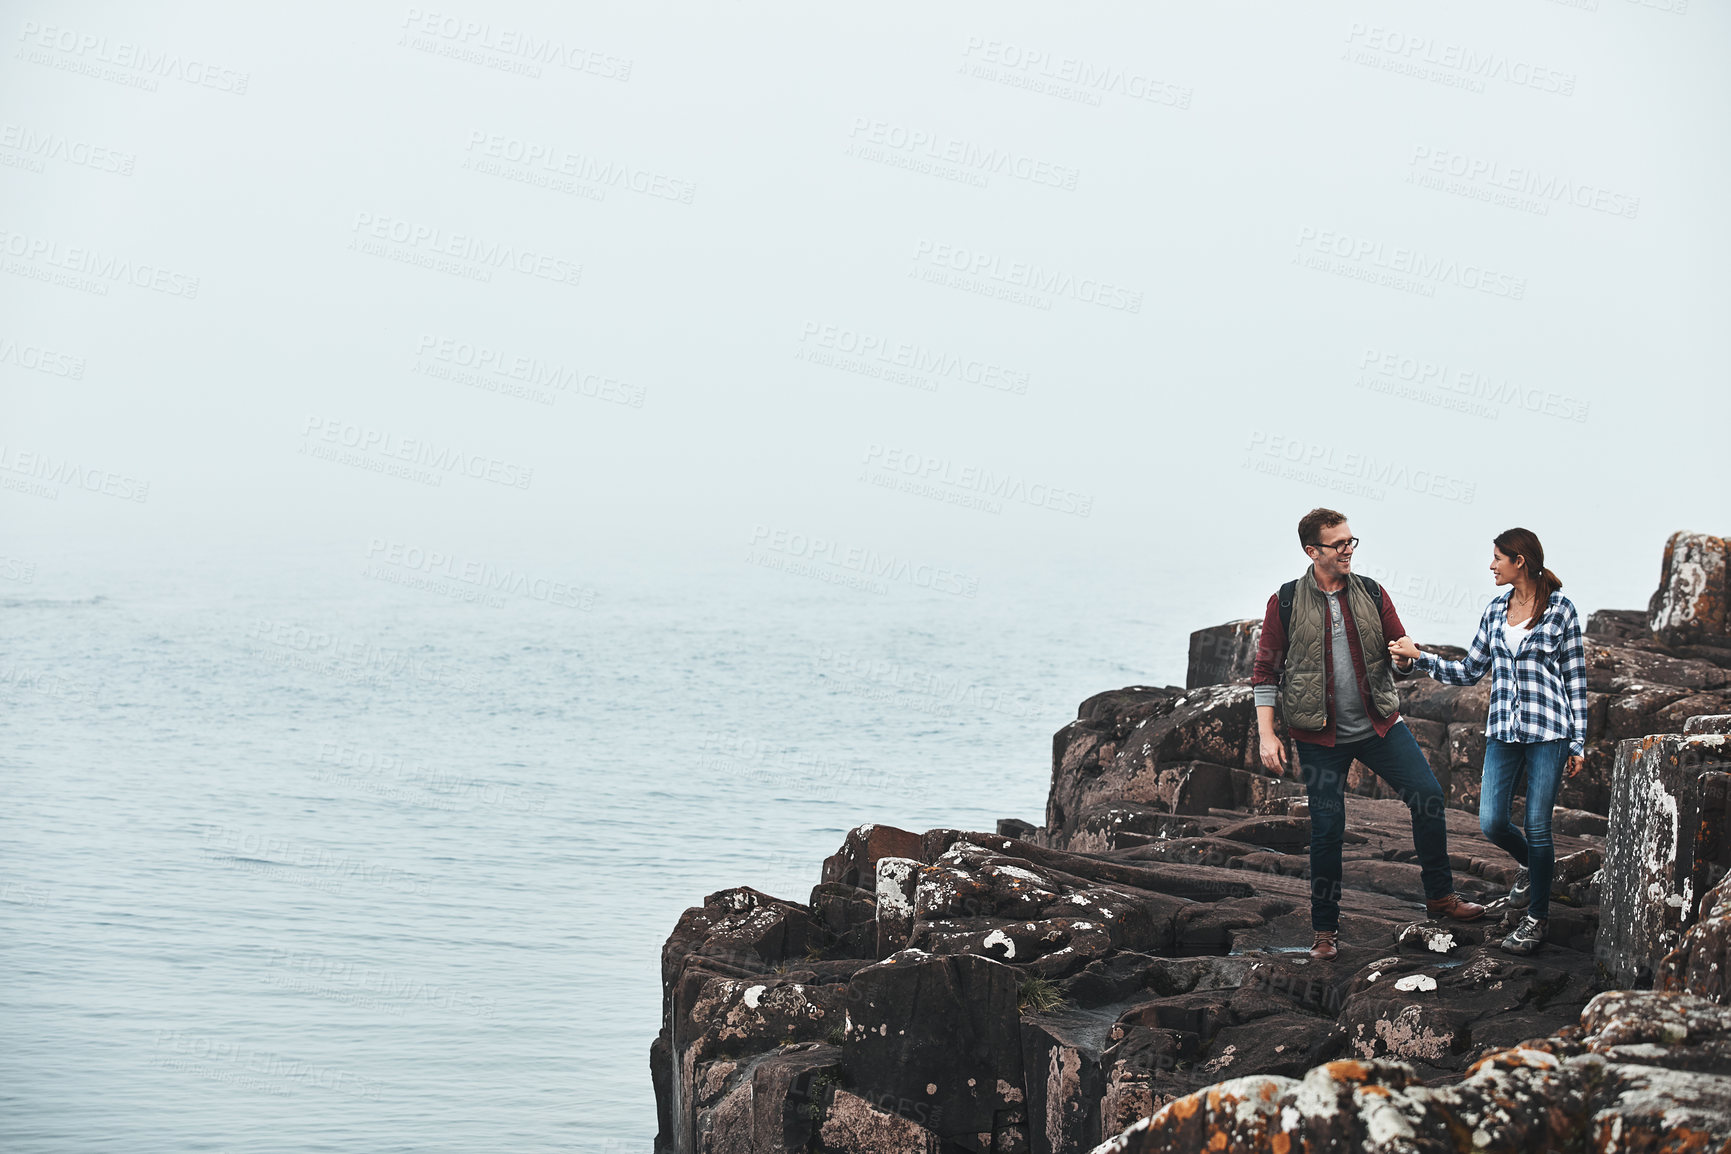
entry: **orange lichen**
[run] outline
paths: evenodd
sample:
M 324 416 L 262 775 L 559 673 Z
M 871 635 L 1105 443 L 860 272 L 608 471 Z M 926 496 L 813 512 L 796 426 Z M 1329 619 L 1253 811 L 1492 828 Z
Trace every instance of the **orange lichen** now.
M 1188 1095 L 1171 1103 L 1170 1108 L 1173 1117 L 1180 1121 L 1186 1120 L 1195 1114 L 1200 1105 L 1198 1095 Z
M 1325 1067 L 1332 1078 L 1345 1081 L 1366 1081 L 1370 1076 L 1370 1070 L 1366 1063 L 1355 1059 L 1342 1059 L 1327 1063 Z
M 1290 1136 L 1284 1132 L 1276 1132 L 1270 1142 L 1272 1154 L 1290 1154 L 1292 1144 Z

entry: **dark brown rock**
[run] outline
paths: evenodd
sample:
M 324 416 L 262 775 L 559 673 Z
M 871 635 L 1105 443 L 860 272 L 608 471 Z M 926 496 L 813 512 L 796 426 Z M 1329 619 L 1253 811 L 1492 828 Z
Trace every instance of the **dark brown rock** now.
M 1663 555 L 1659 587 L 1649 603 L 1649 625 L 1656 639 L 1671 645 L 1703 645 L 1721 648 L 1731 647 L 1731 574 L 1731 544 L 1723 537 L 1680 531 L 1669 537 Z
M 1722 688 L 1731 680 L 1731 673 L 1708 661 L 1672 656 L 1657 649 L 1600 645 L 1590 642 L 1585 647 L 1588 671 L 1588 686 L 1590 690 L 1619 693 L 1653 685 L 1665 685 L 1702 690 Z
M 1647 639 L 1651 632 L 1646 610 L 1620 610 L 1602 609 L 1594 612 L 1589 616 L 1583 631 L 1586 636 L 1613 643 L 1629 639 Z
M 921 858 L 921 840 L 919 835 L 890 826 L 866 823 L 851 830 L 839 851 L 823 862 L 821 880 L 869 889 L 875 885 L 876 861 L 883 857 Z
M 1308 851 L 1312 826 L 1308 818 L 1276 817 L 1259 817 L 1225 826 L 1214 835 L 1220 839 L 1280 850 L 1289 853 Z
M 1614 741 L 1666 731 L 1655 726 L 1655 715 L 1666 706 L 1692 695 L 1690 690 L 1681 687 L 1654 685 L 1624 693 L 1611 700 L 1607 710 L 1606 735 Z
M 1194 631 L 1190 637 L 1186 684 L 1187 690 L 1209 685 L 1248 682 L 1252 674 L 1262 621 L 1258 618 L 1241 620 Z
M 801 1154 L 809 1148 L 824 1110 L 822 1098 L 828 1079 L 840 1071 L 840 1051 L 835 1046 L 814 1047 L 767 1053 L 736 1063 L 724 1060 L 711 1069 L 715 1081 L 699 1111 L 696 1135 L 697 1149 L 705 1154 Z
M 1722 1005 L 1731 1005 L 1731 876 L 1703 895 L 1699 905 L 1699 918 L 1687 930 L 1681 943 L 1661 961 L 1656 987 L 1663 991 L 1692 994 Z
M 894 1112 L 910 1118 L 915 1106 L 925 1107 L 924 1127 L 976 1154 L 991 1154 L 996 1136 L 1026 1125 L 1026 1114 L 1018 1001 L 1021 971 L 969 953 L 938 957 L 909 949 L 856 973 L 848 986 L 845 1055 L 850 1091 L 877 1104 L 886 1099 L 909 1105 Z
M 819 1133 L 824 1150 L 840 1154 L 880 1154 L 891 1151 L 901 1154 L 940 1154 L 941 1139 L 920 1122 L 930 1115 L 925 1103 L 888 1101 L 881 1105 L 847 1090 L 837 1089 L 827 1107 Z M 907 1109 L 913 1117 L 898 1113 L 897 1109 Z

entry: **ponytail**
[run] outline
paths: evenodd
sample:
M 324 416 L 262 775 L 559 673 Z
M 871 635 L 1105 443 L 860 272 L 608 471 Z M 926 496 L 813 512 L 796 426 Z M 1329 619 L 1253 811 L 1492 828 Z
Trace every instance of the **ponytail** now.
M 1562 589 L 1562 581 L 1548 568 L 1542 568 L 1538 580 L 1543 591 L 1543 599 L 1548 601 L 1550 594 Z
M 1562 583 L 1555 573 L 1544 565 L 1544 550 L 1535 533 L 1523 528 L 1515 528 L 1506 531 L 1495 538 L 1493 543 L 1497 550 L 1512 560 L 1519 558 L 1524 559 L 1526 571 L 1533 576 L 1535 583 L 1535 601 L 1532 619 L 1522 624 L 1535 625 L 1544 612 L 1551 595 L 1562 588 Z

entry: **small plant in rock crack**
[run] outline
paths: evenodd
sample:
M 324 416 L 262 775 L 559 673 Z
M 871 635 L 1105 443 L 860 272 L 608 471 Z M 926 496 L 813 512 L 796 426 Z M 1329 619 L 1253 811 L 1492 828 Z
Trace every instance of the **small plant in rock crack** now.
M 825 1041 L 829 1044 L 838 1046 L 844 1044 L 846 1040 L 846 1032 L 843 1026 L 837 1026 L 831 1028 L 825 1036 Z
M 814 1121 L 820 1123 L 824 1120 L 826 1113 L 826 1103 L 831 1087 L 840 1085 L 843 1079 L 840 1070 L 826 1069 L 813 1076 L 809 1086 L 808 1101 L 803 1108 L 805 1114 Z
M 1048 979 L 1036 976 L 1025 979 L 1018 988 L 1018 1011 L 1048 1012 L 1057 1009 L 1066 1003 L 1066 999 L 1056 985 Z

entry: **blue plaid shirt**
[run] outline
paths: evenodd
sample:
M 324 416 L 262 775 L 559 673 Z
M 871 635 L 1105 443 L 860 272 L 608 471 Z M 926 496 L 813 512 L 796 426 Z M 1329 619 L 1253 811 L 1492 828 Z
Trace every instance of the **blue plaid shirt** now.
M 1507 742 L 1530 743 L 1568 739 L 1573 756 L 1583 752 L 1587 726 L 1587 672 L 1582 632 L 1575 607 L 1567 597 L 1553 591 L 1543 616 L 1512 653 L 1504 634 L 1509 593 L 1488 604 L 1464 661 L 1446 661 L 1426 652 L 1417 659 L 1416 666 L 1440 682 L 1459 685 L 1476 684 L 1488 670 L 1494 676 L 1485 736 Z

